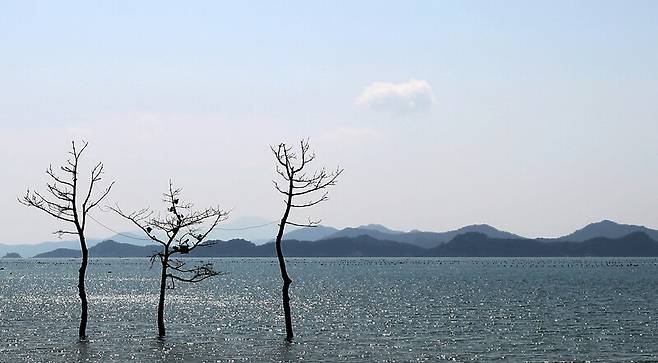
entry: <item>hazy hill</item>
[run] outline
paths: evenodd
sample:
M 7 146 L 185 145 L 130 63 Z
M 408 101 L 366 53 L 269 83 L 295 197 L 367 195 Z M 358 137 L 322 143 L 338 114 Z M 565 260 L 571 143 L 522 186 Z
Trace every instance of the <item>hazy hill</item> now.
M 150 257 L 156 251 L 161 250 L 158 245 L 153 244 L 146 246 L 140 246 L 108 240 L 100 243 L 90 249 L 89 253 L 91 257 Z
M 331 238 L 354 237 L 365 235 L 381 240 L 387 240 L 410 244 L 425 248 L 430 248 L 449 241 L 458 235 L 470 232 L 474 232 L 481 233 L 493 238 L 523 239 L 524 238 L 509 232 L 501 231 L 491 226 L 484 224 L 466 226 L 455 230 L 443 232 L 426 232 L 420 231 L 400 232 L 394 231 L 384 228 L 369 229 L 371 225 L 354 228 L 346 228 L 330 235 L 324 238 Z
M 110 240 L 107 240 L 99 243 L 89 249 L 89 253 L 90 257 L 150 257 L 158 247 L 157 245 L 141 246 L 126 243 L 122 243 Z M 81 253 L 79 249 L 58 248 L 54 250 L 35 255 L 34 258 L 77 258 L 81 257 Z
M 143 232 L 122 232 L 122 233 L 114 235 L 104 240 L 109 240 L 121 243 L 126 243 L 141 246 L 145 246 L 153 244 L 153 241 L 145 236 Z
M 348 227 L 333 233 L 323 238 L 324 239 L 351 238 L 362 236 L 368 236 L 380 240 L 395 240 L 393 239 L 400 234 L 396 233 L 392 233 L 384 232 L 380 230 L 376 229 L 370 229 L 363 227 Z
M 581 242 L 548 242 L 540 240 L 500 239 L 488 237 L 480 233 L 467 233 L 456 237 L 448 243 L 437 246 L 427 251 L 427 255 L 432 256 L 495 257 L 560 257 L 571 256 L 575 257 L 592 256 L 608 257 L 653 256 L 658 256 L 658 243 L 650 238 L 646 233 L 637 232 L 615 239 L 600 237 Z
M 569 242 L 565 241 L 549 242 L 538 240 L 511 238 L 493 238 L 481 233 L 470 232 L 456 236 L 450 241 L 427 250 L 411 244 L 392 241 L 379 240 L 369 236 L 349 237 L 311 241 L 286 240 L 283 244 L 284 253 L 290 257 L 388 257 L 421 256 L 506 257 L 615 256 L 658 256 L 658 243 L 642 232 L 637 232 L 615 239 L 600 237 L 581 242 Z M 259 245 L 240 239 L 235 239 L 228 241 L 213 241 L 212 245 L 196 249 L 186 257 L 275 257 L 274 243 Z M 90 257 L 150 257 L 160 246 L 138 246 L 110 241 L 105 241 L 89 249 Z M 80 256 L 80 251 L 71 249 L 57 249 L 52 251 L 34 256 L 40 258 L 71 258 Z
M 506 248 L 518 251 L 540 251 L 543 245 L 535 245 L 538 243 L 583 242 L 598 238 L 619 239 L 635 232 L 643 232 L 653 240 L 658 242 L 658 231 L 641 226 L 620 224 L 607 220 L 591 224 L 566 236 L 554 239 L 543 239 L 531 240 L 509 232 L 499 230 L 489 225 L 483 224 L 466 226 L 452 231 L 440 232 L 413 231 L 405 232 L 395 231 L 380 225 L 373 224 L 339 230 L 324 225 L 314 228 L 303 228 L 291 231 L 284 235 L 284 240 L 297 241 L 343 241 L 352 239 L 363 242 L 362 235 L 380 241 L 401 243 L 431 249 L 465 234 L 472 236 L 465 241 L 463 237 L 456 240 L 468 243 L 474 243 L 479 240 L 468 233 L 474 233 L 486 236 L 488 241 L 495 240 L 508 240 L 506 245 L 496 245 L 500 254 Z M 26 245 L 0 245 L 0 255 L 10 252 L 16 252 L 23 256 L 32 256 L 48 252 L 45 256 L 58 257 L 76 257 L 80 255 L 78 240 L 69 240 Z M 260 250 L 249 246 L 256 246 L 265 241 L 249 242 L 243 239 L 235 239 L 219 243 L 230 248 L 238 255 L 249 256 L 271 256 L 273 252 L 271 244 L 265 244 Z M 143 240 L 140 235 L 128 232 L 112 237 L 114 241 L 145 247 L 151 246 L 150 241 Z M 330 253 L 351 255 L 361 253 L 372 254 L 372 246 L 363 245 L 364 251 L 350 250 L 338 243 L 335 251 Z M 110 252 L 114 249 L 104 245 L 95 252 L 99 256 L 120 254 L 124 252 Z M 468 254 L 466 244 L 457 248 L 453 245 L 444 253 Z M 92 239 L 87 242 L 92 250 L 100 241 Z M 313 253 L 302 249 L 308 247 L 300 247 L 297 253 L 308 255 Z M 481 246 L 474 244 L 473 248 L 477 247 L 485 253 L 490 246 Z M 124 255 L 144 255 L 136 250 Z M 326 248 L 325 244 L 316 244 L 315 248 Z M 414 249 L 401 255 L 415 254 Z M 565 246 L 564 254 L 570 252 Z M 105 248 L 110 248 L 108 252 L 103 252 Z M 289 246 L 297 246 L 294 242 Z M 242 245 L 235 241 L 242 241 Z M 340 245 L 343 250 L 339 250 Z M 555 250 L 551 250 L 554 255 Z
M 395 235 L 400 235 L 406 232 L 392 230 L 380 224 L 369 224 L 356 227 L 350 227 L 339 230 L 333 227 L 326 226 L 308 227 L 303 228 L 284 234 L 284 239 L 306 241 L 316 241 L 322 239 L 327 239 L 347 237 L 356 237 L 362 235 L 367 235 L 377 239 L 390 240 Z
M 412 231 L 400 236 L 394 240 L 402 242 L 414 244 L 426 248 L 431 248 L 443 243 L 448 242 L 459 235 L 467 233 L 480 233 L 492 238 L 517 239 L 525 239 L 525 238 L 512 233 L 499 230 L 489 225 L 483 224 L 466 226 L 455 230 L 443 232 L 432 232 Z
M 628 235 L 615 239 L 599 237 L 575 244 L 578 252 L 582 252 L 582 256 L 658 256 L 658 242 L 643 232 L 635 232 Z
M 313 241 L 325 238 L 330 235 L 338 231 L 338 229 L 332 227 L 319 225 L 315 227 L 306 227 L 295 230 L 285 233 L 283 239 L 288 240 Z
M 226 221 L 221 223 L 210 235 L 209 238 L 217 240 L 245 239 L 259 243 L 263 243 L 272 240 L 276 235 L 278 227 L 277 223 L 272 223 L 272 220 L 256 217 L 248 216 L 246 217 L 230 218 Z M 260 226 L 256 228 L 250 228 L 255 226 Z
M 413 245 L 392 241 L 379 240 L 368 236 L 361 236 L 353 238 L 338 238 L 321 240 L 312 242 L 286 241 L 284 250 L 286 254 L 292 256 L 315 257 L 374 257 L 397 256 L 421 256 L 425 254 L 425 249 Z
M 354 238 L 342 238 L 316 241 L 312 242 L 308 241 L 286 240 L 283 244 L 284 253 L 290 257 L 327 257 L 390 256 L 422 256 L 426 251 L 416 246 L 392 241 L 381 241 L 368 236 L 361 236 Z M 228 241 L 211 241 L 215 243 L 206 247 L 199 247 L 184 257 L 275 257 L 274 243 L 258 245 L 245 240 L 236 239 Z M 91 258 L 104 257 L 150 257 L 154 251 L 159 250 L 159 246 L 138 246 L 112 241 L 104 241 L 89 249 L 89 254 Z M 52 251 L 37 255 L 35 258 L 73 258 L 80 257 L 80 251 L 71 249 L 57 249 Z
M 565 236 L 558 238 L 558 240 L 567 241 L 574 241 L 579 242 L 598 237 L 615 238 L 619 238 L 635 232 L 642 232 L 647 234 L 651 238 L 658 241 L 658 231 L 643 226 L 635 225 L 621 224 L 608 220 L 604 220 L 599 222 L 590 224 L 585 227 Z
M 37 254 L 32 258 L 77 258 L 81 257 L 81 251 L 79 250 L 64 248 L 59 248 L 54 250 Z
M 405 233 L 401 231 L 392 230 L 380 224 L 370 224 L 366 225 L 362 225 L 356 228 L 371 230 L 389 234 L 396 234 Z
M 353 238 L 346 238 L 326 239 L 315 241 L 307 241 L 287 240 L 283 242 L 282 247 L 285 255 L 291 257 L 347 257 L 370 256 L 422 256 L 425 250 L 416 246 L 392 241 L 386 241 L 378 240 L 368 236 L 360 236 Z M 194 250 L 190 256 L 203 257 L 219 256 L 230 257 L 275 257 L 274 242 L 261 245 L 256 245 L 246 240 L 232 240 L 230 241 L 218 241 L 215 245 Z
M 58 248 L 79 249 L 79 240 L 63 240 L 61 241 L 50 241 L 33 244 L 0 244 L 0 254 L 5 254 L 9 252 L 16 252 L 23 256 L 30 257 L 40 253 L 51 251 Z M 88 239 L 87 242 L 88 246 L 92 246 L 100 242 L 102 240 L 94 239 Z

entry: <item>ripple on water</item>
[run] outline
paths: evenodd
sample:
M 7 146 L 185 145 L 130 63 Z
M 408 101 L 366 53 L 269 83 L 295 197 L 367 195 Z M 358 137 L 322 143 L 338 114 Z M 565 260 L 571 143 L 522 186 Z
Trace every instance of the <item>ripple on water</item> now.
M 158 296 L 158 272 L 144 259 L 96 259 L 90 264 L 88 286 L 90 309 L 89 341 L 77 342 L 78 304 L 76 285 L 77 260 L 0 260 L 0 361 L 123 361 L 133 359 L 138 361 L 241 360 L 268 361 L 304 360 L 317 361 L 356 360 L 386 361 L 403 360 L 489 361 L 496 359 L 542 361 L 568 360 L 636 361 L 658 359 L 658 336 L 655 329 L 658 306 L 658 260 L 649 258 L 372 258 L 290 258 L 289 271 L 294 280 L 291 290 L 296 339 L 293 344 L 284 344 L 278 269 L 275 259 L 231 258 L 212 260 L 225 275 L 194 285 L 181 284 L 168 292 L 166 312 L 168 335 L 164 340 L 155 338 L 155 308 Z

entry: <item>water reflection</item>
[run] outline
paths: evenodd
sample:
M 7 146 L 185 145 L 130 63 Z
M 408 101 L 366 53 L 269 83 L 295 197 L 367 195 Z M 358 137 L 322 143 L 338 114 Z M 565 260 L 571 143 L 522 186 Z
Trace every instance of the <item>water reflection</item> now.
M 91 360 L 91 356 L 89 350 L 89 343 L 88 339 L 81 339 L 76 342 L 76 348 L 78 360 L 78 362 L 90 362 Z
M 150 340 L 151 342 L 152 350 L 158 358 L 162 361 L 166 360 L 169 353 L 171 349 L 166 346 L 167 342 L 167 337 L 162 337 L 158 336 Z
M 278 357 L 274 360 L 285 362 L 295 361 L 299 360 L 295 353 L 296 353 L 296 345 L 294 341 L 290 341 L 286 339 L 282 339 L 282 342 L 278 346 Z

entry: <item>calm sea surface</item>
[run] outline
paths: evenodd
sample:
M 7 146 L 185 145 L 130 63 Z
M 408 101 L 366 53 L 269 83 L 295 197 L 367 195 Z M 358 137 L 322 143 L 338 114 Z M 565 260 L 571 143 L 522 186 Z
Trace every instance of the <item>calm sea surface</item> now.
M 166 311 L 167 336 L 163 341 L 156 338 L 157 269 L 149 269 L 148 259 L 94 259 L 90 265 L 87 285 L 90 302 L 89 341 L 77 342 L 79 307 L 76 288 L 78 260 L 0 260 L 0 361 L 231 361 L 338 361 L 342 360 L 383 361 L 449 360 L 460 361 L 658 361 L 658 258 L 569 258 L 289 258 L 293 320 L 297 335 L 293 344 L 284 344 L 278 268 L 273 259 L 232 258 L 211 260 L 225 274 L 195 285 L 179 284 L 168 292 Z

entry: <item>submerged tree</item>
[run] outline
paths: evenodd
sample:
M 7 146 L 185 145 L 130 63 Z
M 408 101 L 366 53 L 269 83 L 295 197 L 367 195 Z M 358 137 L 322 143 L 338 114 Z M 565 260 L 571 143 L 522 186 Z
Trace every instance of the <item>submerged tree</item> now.
M 149 207 L 130 213 L 123 212 L 119 207 L 109 207 L 122 217 L 127 219 L 137 226 L 152 240 L 162 246 L 162 250 L 153 254 L 151 258 L 151 265 L 159 260 L 161 267 L 160 290 L 157 315 L 158 333 L 160 337 L 165 336 L 164 311 L 165 295 L 166 289 L 174 289 L 176 281 L 192 283 L 196 283 L 219 274 L 210 263 L 189 266 L 186 262 L 173 257 L 187 254 L 199 247 L 210 245 L 214 242 L 203 242 L 209 233 L 222 221 L 226 220 L 229 212 L 212 207 L 201 210 L 193 210 L 193 204 L 180 201 L 181 189 L 174 187 L 170 180 L 168 192 L 163 194 L 163 201 L 166 205 L 167 211 L 164 216 L 154 213 Z
M 114 182 L 95 196 L 94 189 L 101 180 L 104 166 L 100 161 L 91 171 L 90 181 L 87 190 L 82 190 L 79 179 L 79 160 L 88 145 L 85 141 L 80 149 L 76 148 L 76 144 L 72 141 L 72 150 L 68 153 L 72 156 L 67 161 L 66 165 L 59 167 L 59 173 L 54 171 L 51 165 L 46 172 L 51 179 L 46 185 L 48 193 L 42 193 L 28 189 L 24 197 L 18 201 L 27 206 L 39 209 L 58 220 L 70 223 L 74 226 L 75 230 L 61 230 L 54 232 L 60 236 L 65 235 L 76 235 L 79 239 L 82 257 L 81 265 L 79 269 L 78 284 L 79 297 L 81 301 L 81 314 L 79 330 L 79 337 L 83 340 L 86 336 L 86 329 L 88 317 L 88 305 L 85 286 L 85 279 L 88 262 L 88 250 L 85 237 L 85 230 L 88 213 L 95 207 L 108 195 Z
M 281 276 L 283 281 L 282 294 L 286 333 L 286 340 L 291 341 L 293 337 L 293 332 L 290 307 L 289 287 L 292 281 L 287 272 L 285 261 L 282 251 L 281 244 L 286 224 L 301 227 L 313 227 L 319 224 L 319 220 L 314 221 L 310 220 L 306 223 L 295 223 L 288 220 L 292 208 L 307 208 L 328 200 L 328 192 L 323 189 L 335 185 L 343 169 L 338 168 L 332 172 L 327 172 L 325 168 L 309 173 L 306 169 L 308 164 L 315 159 L 315 154 L 310 151 L 308 140 L 302 140 L 300 144 L 299 156 L 292 148 L 283 143 L 279 144 L 277 148 L 270 147 L 277 161 L 276 171 L 284 181 L 281 186 L 277 181 L 273 181 L 277 191 L 285 196 L 285 209 L 279 227 L 275 243 L 276 250 Z M 298 198 L 303 198 L 303 202 L 297 202 Z M 319 197 L 318 192 L 322 193 Z

